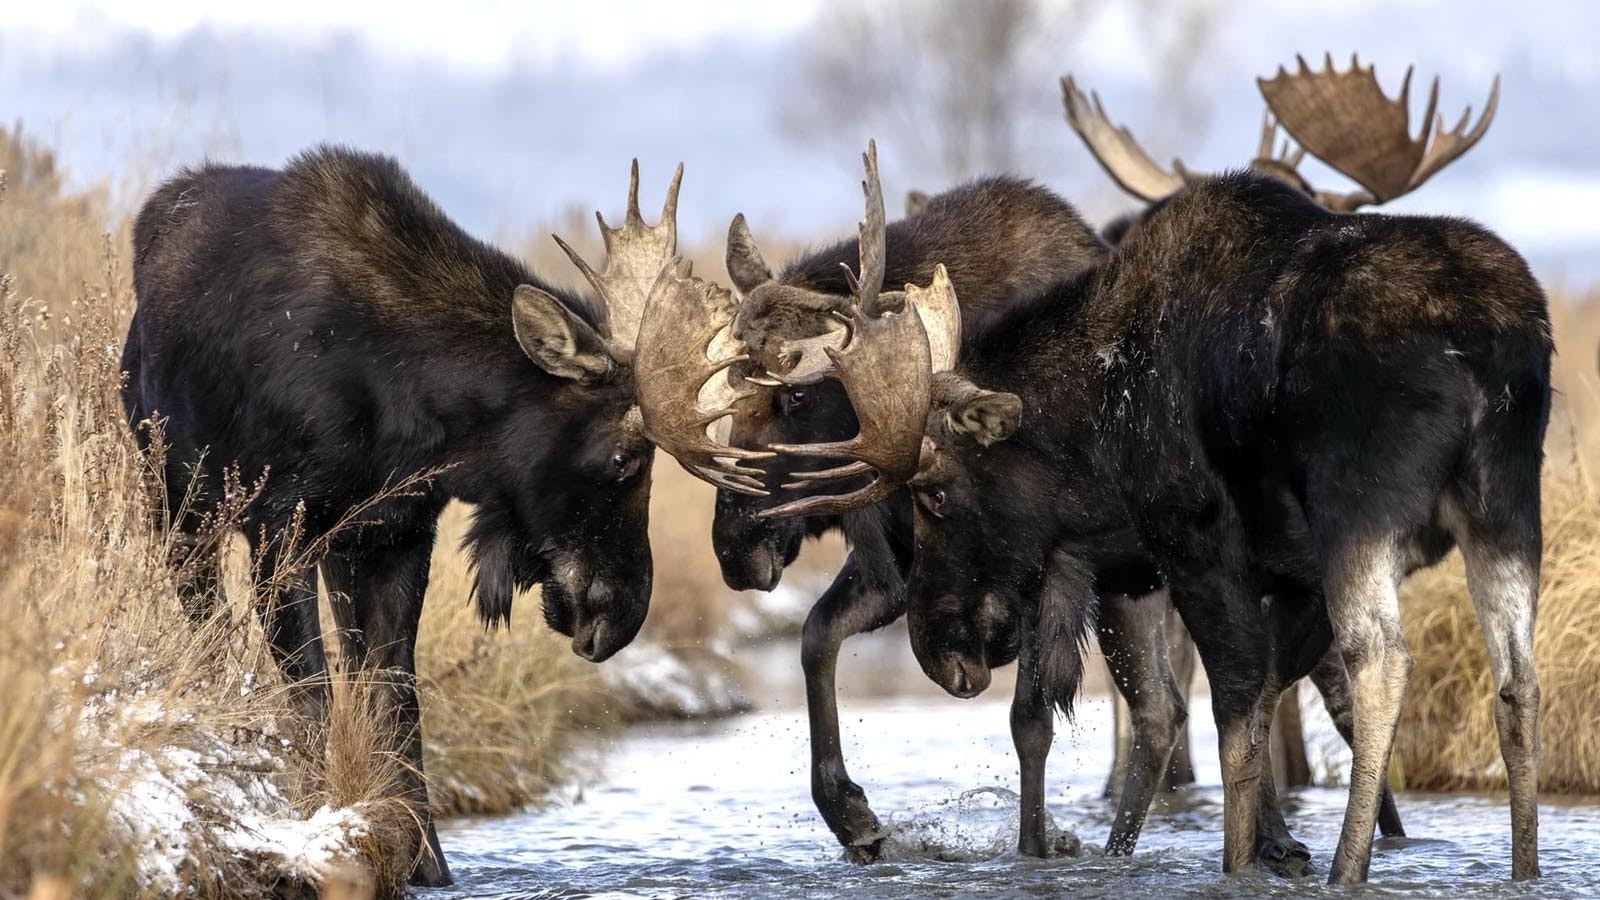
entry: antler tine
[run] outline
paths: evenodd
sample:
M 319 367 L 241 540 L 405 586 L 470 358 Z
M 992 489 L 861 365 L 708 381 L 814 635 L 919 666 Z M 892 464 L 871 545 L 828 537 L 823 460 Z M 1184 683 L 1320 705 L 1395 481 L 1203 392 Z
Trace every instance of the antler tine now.
M 1484 136 L 1496 112 L 1498 103 L 1500 79 L 1496 74 L 1482 115 L 1470 132 L 1464 132 L 1472 112 L 1471 105 L 1466 108 L 1456 126 L 1444 131 L 1442 117 L 1438 120 L 1435 138 L 1408 184 L 1408 190 L 1415 189 L 1443 167 L 1466 152 Z
M 606 259 L 603 271 L 597 272 L 558 234 L 554 239 L 599 295 L 607 310 L 607 320 L 612 342 L 625 350 L 633 348 L 637 341 L 643 309 L 658 273 L 666 263 L 676 256 L 676 211 L 683 166 L 680 162 L 668 190 L 661 220 L 654 227 L 644 224 L 639 206 L 639 163 L 636 158 L 631 163 L 627 207 L 620 227 L 612 228 L 598 209 L 595 215 L 605 247 Z
M 865 202 L 865 214 L 859 225 L 859 261 L 860 271 L 851 288 L 861 308 L 870 315 L 878 315 L 878 300 L 884 280 L 886 265 L 886 214 L 879 173 L 875 140 L 869 140 L 868 149 L 862 156 L 865 174 L 862 185 Z
M 636 156 L 631 162 L 629 192 L 627 206 L 625 213 L 626 218 L 639 221 L 642 225 L 642 216 L 639 205 L 639 187 L 640 181 L 638 160 Z
M 1280 66 L 1273 79 L 1258 79 L 1259 88 L 1280 125 L 1306 150 L 1359 184 L 1365 191 L 1346 194 L 1316 191 L 1319 202 L 1345 212 L 1364 204 L 1391 200 L 1413 189 L 1473 145 L 1487 127 L 1487 118 L 1469 134 L 1464 121 L 1448 133 L 1436 115 L 1440 79 L 1433 78 L 1419 136 L 1411 136 L 1409 114 L 1413 67 L 1407 67 L 1397 98 L 1387 96 L 1377 81 L 1374 66 L 1363 66 L 1353 53 L 1349 70 L 1337 71 L 1329 53 L 1321 71 L 1312 71 L 1302 56 L 1297 55 L 1297 71 L 1290 73 Z M 1498 76 L 1490 102 L 1497 96 Z
M 929 408 L 933 373 L 953 367 L 960 340 L 960 313 L 953 286 L 943 265 L 937 265 L 929 287 L 905 286 L 903 310 L 869 317 L 860 307 L 853 310 L 854 327 L 842 349 L 824 348 L 833 365 L 830 373 L 842 383 L 860 422 L 858 434 L 849 440 L 810 444 L 772 445 L 775 451 L 807 458 L 847 459 L 845 463 L 818 470 L 796 472 L 794 479 L 782 486 L 787 490 L 810 490 L 830 481 L 876 474 L 868 484 L 844 495 L 823 494 L 801 498 L 761 512 L 767 517 L 840 513 L 879 501 L 916 474 L 921 458 L 921 444 Z
M 593 288 L 603 297 L 604 287 L 600 277 L 580 254 L 559 235 L 552 232 L 551 236 Z M 604 229 L 604 224 L 602 220 L 602 229 Z M 600 215 L 597 210 L 596 215 Z
M 1140 147 L 1126 127 L 1115 126 L 1108 120 L 1098 94 L 1087 97 L 1080 91 L 1071 75 L 1061 77 L 1066 121 L 1111 179 L 1126 192 L 1147 202 L 1155 202 L 1180 189 L 1186 183 L 1183 175 L 1163 169 Z M 1175 160 L 1175 165 L 1181 169 L 1181 164 Z
M 1272 156 L 1273 145 L 1276 137 L 1277 123 L 1273 118 L 1270 109 L 1263 110 L 1261 132 L 1256 153 L 1256 158 L 1266 159 Z
M 685 165 L 680 161 L 675 170 L 674 175 L 668 187 L 659 224 L 664 226 L 668 229 L 675 249 L 676 235 L 676 217 L 679 195 Z

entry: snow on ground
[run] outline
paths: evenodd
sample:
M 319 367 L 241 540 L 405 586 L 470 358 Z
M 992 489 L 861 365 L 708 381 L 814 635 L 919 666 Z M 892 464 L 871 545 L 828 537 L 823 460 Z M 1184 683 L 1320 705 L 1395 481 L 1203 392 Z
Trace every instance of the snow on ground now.
M 605 687 L 623 700 L 636 719 L 676 718 L 680 719 L 721 717 L 747 711 L 753 706 L 725 653 L 716 648 L 670 648 L 654 644 L 633 644 L 599 669 Z
M 89 707 L 78 725 L 80 753 L 116 759 L 115 775 L 102 776 L 99 786 L 110 799 L 110 824 L 113 840 L 136 848 L 141 892 L 156 894 L 187 894 L 197 873 L 210 874 L 208 862 L 218 850 L 258 863 L 253 868 L 266 883 L 282 879 L 314 884 L 357 860 L 356 841 L 365 835 L 368 825 L 358 810 L 323 807 L 305 818 L 291 806 L 282 789 L 284 766 L 280 755 L 288 742 L 269 734 L 237 732 L 229 737 L 208 733 L 186 721 L 188 717 L 148 702 L 134 702 L 121 709 L 109 704 Z M 174 730 L 158 747 L 115 747 L 110 743 L 129 734 L 128 724 Z

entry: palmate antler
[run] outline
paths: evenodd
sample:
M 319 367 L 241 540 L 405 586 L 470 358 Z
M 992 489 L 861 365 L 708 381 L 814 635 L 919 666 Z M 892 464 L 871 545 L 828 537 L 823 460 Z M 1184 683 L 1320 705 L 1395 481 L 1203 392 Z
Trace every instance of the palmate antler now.
M 726 334 L 736 308 L 728 290 L 693 277 L 676 253 L 676 212 L 683 171 L 680 163 L 667 190 L 661 218 L 655 226 L 645 224 L 639 209 L 639 161 L 632 161 L 628 200 L 621 227 L 611 228 L 598 210 L 595 215 L 607 250 L 603 271 L 598 273 L 559 235 L 555 239 L 600 296 L 606 308 L 612 349 L 632 359 L 637 402 L 647 438 L 679 460 L 687 471 L 720 487 L 747 494 L 766 495 L 759 477 L 763 472 L 740 463 L 774 457 L 772 452 L 742 450 L 721 445 L 708 438 L 707 426 L 733 413 L 729 406 L 740 398 L 724 373 L 728 367 L 747 360 Z
M 1416 189 L 1434 174 L 1471 148 L 1486 132 L 1497 108 L 1499 79 L 1496 75 L 1483 114 L 1469 132 L 1470 106 L 1453 129 L 1445 130 L 1442 116 L 1436 116 L 1439 88 L 1437 75 L 1432 82 L 1419 136 L 1412 138 L 1409 129 L 1409 99 L 1413 68 L 1408 66 L 1398 98 L 1391 99 L 1381 90 L 1372 65 L 1363 68 L 1354 54 L 1348 71 L 1336 71 L 1330 53 L 1322 70 L 1312 72 L 1303 57 L 1297 56 L 1298 69 L 1292 73 L 1281 67 L 1272 79 L 1257 79 L 1261 93 L 1283 127 L 1305 149 L 1364 188 L 1366 193 L 1338 194 L 1320 191 L 1317 198 L 1332 209 L 1347 210 L 1366 204 L 1386 202 Z
M 1322 72 L 1312 72 L 1302 58 L 1294 74 L 1281 68 L 1275 78 L 1257 80 L 1268 107 L 1252 168 L 1299 187 L 1329 209 L 1344 212 L 1393 199 L 1412 190 L 1473 146 L 1485 133 L 1497 108 L 1499 79 L 1495 78 L 1483 116 L 1469 132 L 1470 107 L 1453 130 L 1445 130 L 1441 118 L 1434 124 L 1439 80 L 1434 80 L 1421 136 L 1411 138 L 1408 121 L 1410 68 L 1398 99 L 1390 100 L 1378 85 L 1372 66 L 1363 69 L 1354 55 L 1350 71 L 1335 73 L 1330 54 Z M 1096 94 L 1084 95 L 1070 76 L 1061 79 L 1066 119 L 1104 169 L 1123 190 L 1147 202 L 1158 201 L 1204 173 L 1193 172 L 1175 158 L 1171 171 L 1160 166 L 1140 147 L 1127 128 L 1111 124 Z M 1313 189 L 1297 169 L 1307 151 L 1360 184 L 1364 190 L 1346 193 Z M 1273 148 L 1280 125 L 1300 146 Z
M 568 244 L 557 234 L 553 237 L 599 295 L 606 306 L 610 342 L 620 349 L 631 350 L 636 346 L 646 300 L 664 267 L 676 256 L 676 212 L 684 165 L 679 164 L 668 188 L 661 218 L 655 226 L 646 226 L 639 208 L 639 166 L 636 158 L 631 166 L 628 202 L 621 228 L 610 228 L 598 209 L 595 214 L 606 251 L 605 271 L 598 273 Z
M 754 496 L 768 495 L 760 479 L 762 471 L 740 463 L 771 458 L 775 453 L 734 448 L 709 439 L 708 426 L 734 413 L 733 404 L 752 393 L 736 391 L 726 376 L 727 369 L 750 359 L 726 338 L 736 309 L 729 290 L 695 277 L 676 258 L 658 273 L 643 312 L 634 362 L 637 398 L 647 438 L 676 458 L 687 471 L 719 487 Z
M 1087 97 L 1078 89 L 1071 75 L 1061 78 L 1066 120 L 1114 182 L 1125 191 L 1148 202 L 1155 202 L 1182 188 L 1185 182 L 1184 168 L 1179 160 L 1174 160 L 1174 172 L 1162 168 L 1138 144 L 1126 127 L 1114 125 L 1108 119 L 1097 93 L 1091 92 Z
M 938 265 L 928 288 L 907 285 L 904 293 L 882 294 L 885 267 L 885 217 L 874 142 L 864 154 L 866 213 L 860 227 L 860 274 L 849 274 L 853 302 L 848 315 L 838 316 L 845 327 L 836 345 L 831 334 L 814 339 L 831 365 L 827 370 L 798 376 L 814 380 L 825 374 L 842 382 L 860 424 L 857 435 L 848 440 L 815 444 L 775 445 L 770 449 L 799 456 L 844 459 L 850 462 L 827 469 L 795 473 L 795 480 L 782 486 L 788 490 L 811 490 L 832 481 L 875 475 L 867 485 L 848 493 L 812 495 L 761 512 L 770 517 L 839 513 L 876 503 L 916 475 L 931 393 L 932 374 L 953 367 L 960 342 L 960 313 L 954 290 L 944 266 Z

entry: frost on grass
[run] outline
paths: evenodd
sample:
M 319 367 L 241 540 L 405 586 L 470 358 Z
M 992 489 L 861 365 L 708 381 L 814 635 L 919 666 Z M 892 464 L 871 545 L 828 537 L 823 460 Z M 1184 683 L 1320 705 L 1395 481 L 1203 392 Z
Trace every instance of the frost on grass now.
M 165 726 L 162 711 L 149 704 L 134 704 L 122 710 L 94 706 L 79 724 L 80 746 L 90 753 L 97 744 L 116 759 L 115 774 L 102 776 L 98 789 L 110 799 L 108 823 L 119 842 L 136 848 L 137 875 L 143 892 L 159 895 L 185 894 L 219 851 L 239 862 L 248 861 L 258 881 L 320 884 L 328 875 L 360 860 L 355 842 L 367 834 L 368 823 L 356 809 L 320 807 L 308 817 L 299 815 L 284 795 L 283 741 L 269 734 L 238 732 L 225 738 L 181 722 L 164 745 L 121 749 L 103 746 L 108 734 L 121 733 L 131 718 L 147 726 Z

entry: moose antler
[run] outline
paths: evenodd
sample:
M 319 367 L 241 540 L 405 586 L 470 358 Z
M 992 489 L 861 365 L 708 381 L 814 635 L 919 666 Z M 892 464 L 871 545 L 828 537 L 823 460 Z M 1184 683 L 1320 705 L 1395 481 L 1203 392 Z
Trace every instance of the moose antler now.
M 676 255 L 676 211 L 684 165 L 679 164 L 668 188 L 661 217 L 655 226 L 646 226 L 639 208 L 639 160 L 634 159 L 631 167 L 628 203 L 621 227 L 611 229 L 598 209 L 595 214 L 604 242 L 606 252 L 605 271 L 599 274 L 569 245 L 558 235 L 552 236 L 601 297 L 607 310 L 610 341 L 619 348 L 632 349 L 637 343 L 646 302 L 663 268 Z
M 1298 69 L 1292 73 L 1281 67 L 1272 79 L 1258 79 L 1259 88 L 1273 115 L 1302 147 L 1361 186 L 1365 191 L 1349 193 L 1317 192 L 1318 201 L 1335 210 L 1348 211 L 1367 204 L 1386 202 L 1413 190 L 1480 141 L 1492 121 L 1498 103 L 1499 77 L 1495 78 L 1482 116 L 1469 132 L 1470 106 L 1453 129 L 1445 130 L 1442 116 L 1437 116 L 1439 77 L 1433 78 L 1419 136 L 1412 138 L 1409 128 L 1409 99 L 1413 68 L 1408 66 L 1398 98 L 1388 98 L 1377 81 L 1374 66 L 1362 67 L 1353 53 L 1349 70 L 1336 71 L 1330 53 L 1321 71 L 1312 71 L 1303 57 L 1297 55 Z
M 932 283 L 926 289 L 907 284 L 904 294 L 881 295 L 885 266 L 885 217 L 874 142 L 864 155 L 866 212 L 860 226 L 860 276 L 848 273 L 854 302 L 848 315 L 837 316 L 844 325 L 842 345 L 834 346 L 829 335 L 808 339 L 832 364 L 826 373 L 842 382 L 860 424 L 857 435 L 846 441 L 796 445 L 773 445 L 772 450 L 807 457 L 844 458 L 852 461 L 829 469 L 795 473 L 796 479 L 782 486 L 787 490 L 807 490 L 831 481 L 877 473 L 870 483 L 846 494 L 808 496 L 761 512 L 768 517 L 841 513 L 878 502 L 916 474 L 928 411 L 933 371 L 953 366 L 959 345 L 960 315 L 954 289 L 943 265 L 936 266 Z
M 1174 160 L 1174 172 L 1162 168 L 1140 147 L 1127 128 L 1114 125 L 1107 118 L 1098 94 L 1092 92 L 1087 98 L 1077 87 L 1069 74 L 1061 79 L 1066 120 L 1110 177 L 1125 191 L 1148 202 L 1156 202 L 1183 187 L 1186 173 L 1180 161 Z
M 735 345 L 726 337 L 736 309 L 729 290 L 695 277 L 676 257 L 659 271 L 644 307 L 634 361 L 637 398 L 647 438 L 676 458 L 687 471 L 719 487 L 754 496 L 765 496 L 760 470 L 739 463 L 774 457 L 774 452 L 738 449 L 711 441 L 706 428 L 734 412 L 733 404 L 754 392 L 737 392 L 728 380 L 726 369 L 749 360 L 748 354 L 725 355 Z

